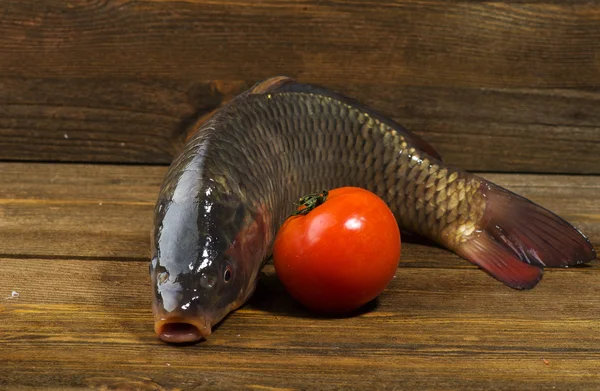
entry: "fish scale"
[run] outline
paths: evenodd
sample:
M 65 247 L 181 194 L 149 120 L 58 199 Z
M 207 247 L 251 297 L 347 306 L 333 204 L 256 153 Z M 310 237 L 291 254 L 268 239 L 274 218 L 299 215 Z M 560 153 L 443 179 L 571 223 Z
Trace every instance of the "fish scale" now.
M 345 186 L 355 186 L 368 189 L 383 199 L 393 212 L 401 228 L 424 236 L 455 252 L 512 288 L 531 289 L 542 277 L 543 267 L 565 267 L 595 260 L 595 251 L 585 236 L 563 219 L 526 199 L 481 178 L 445 164 L 427 143 L 398 124 L 373 110 L 343 96 L 319 87 L 297 83 L 290 79 L 281 77 L 263 81 L 217 110 L 192 134 L 166 174 L 156 204 L 150 270 L 153 282 L 155 329 L 161 338 L 170 342 L 186 342 L 208 335 L 212 327 L 251 297 L 262 265 L 270 254 L 277 230 L 295 208 L 294 204 L 302 195 Z
M 268 204 L 276 217 L 273 222 L 272 235 L 292 210 L 292 203 L 302 195 L 328 188 L 344 186 L 360 186 L 374 192 L 386 201 L 394 213 L 401 227 L 420 234 L 434 235 L 438 241 L 443 240 L 445 245 L 466 240 L 465 236 L 471 233 L 481 215 L 464 213 L 470 209 L 485 210 L 485 200 L 465 196 L 465 191 L 458 192 L 452 184 L 458 177 L 458 173 L 440 168 L 431 157 L 421 153 L 395 130 L 357 109 L 337 100 L 308 93 L 281 93 L 257 96 L 242 107 L 236 108 L 240 129 L 251 129 L 252 134 L 244 145 L 248 161 L 259 160 L 266 163 L 259 167 L 272 169 L 247 174 L 248 183 L 260 183 L 264 178 L 283 177 L 295 177 L 296 183 L 278 183 L 285 191 L 275 189 L 272 182 L 267 181 L 261 194 L 282 194 L 282 199 L 268 198 Z M 460 178 L 461 186 L 476 190 L 482 185 L 480 181 Z M 294 148 L 290 153 L 295 157 L 290 159 L 280 150 L 281 146 L 276 142 L 264 142 L 285 139 L 285 145 Z M 454 223 L 452 210 L 458 208 L 463 217 L 458 223 Z M 257 205 L 265 201 L 259 193 L 248 197 Z M 433 183 L 447 183 L 451 185 L 450 189 L 434 187 Z M 449 235 L 448 223 L 458 228 L 455 235 Z M 300 171 L 295 173 L 291 172 L 290 160 Z M 262 126 L 248 126 L 258 121 Z M 259 143 L 253 143 L 249 140 L 263 140 Z M 352 145 L 351 149 L 339 147 Z M 446 233 L 444 239 L 440 236 L 442 232 Z

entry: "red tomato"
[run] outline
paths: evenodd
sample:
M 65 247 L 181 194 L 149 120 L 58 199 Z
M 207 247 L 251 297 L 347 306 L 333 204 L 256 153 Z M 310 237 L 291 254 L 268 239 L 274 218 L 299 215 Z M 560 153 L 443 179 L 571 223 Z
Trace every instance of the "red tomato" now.
M 394 216 L 383 200 L 367 190 L 351 187 L 330 190 L 325 201 L 304 215 L 293 216 L 286 220 L 278 232 L 275 242 L 273 256 L 276 273 L 290 294 L 298 301 L 311 310 L 323 313 L 343 314 L 355 310 L 378 296 L 391 281 L 398 266 L 401 252 L 400 232 Z

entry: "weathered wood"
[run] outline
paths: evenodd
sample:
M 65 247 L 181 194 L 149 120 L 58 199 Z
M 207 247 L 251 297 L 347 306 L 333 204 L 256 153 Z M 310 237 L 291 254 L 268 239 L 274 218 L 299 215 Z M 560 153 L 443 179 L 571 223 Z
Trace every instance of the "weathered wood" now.
M 215 108 L 249 86 L 252 82 L 199 82 L 104 80 L 22 79 L 0 78 L 0 160 L 20 160 L 153 163 L 168 164 L 181 145 L 185 131 L 201 115 Z M 340 88 L 348 95 L 357 97 L 391 116 L 429 141 L 442 155 L 447 162 L 466 169 L 500 171 L 535 172 L 600 173 L 600 158 L 595 148 L 600 142 L 600 114 L 596 109 L 600 103 L 600 93 L 566 90 L 515 90 L 452 88 L 347 85 Z
M 167 167 L 161 166 L 135 166 L 113 165 L 75 164 L 19 163 L 0 163 L 0 198 L 5 202 L 26 202 L 65 201 L 97 203 L 104 202 L 130 202 L 151 204 L 155 202 L 162 179 L 167 171 Z
M 468 170 L 479 171 L 512 172 L 600 173 L 600 159 L 596 148 L 600 143 L 600 112 L 596 109 L 600 103 L 600 94 L 595 91 L 569 90 L 452 88 L 408 87 L 393 88 L 389 93 L 386 88 L 356 88 L 349 85 L 350 94 L 361 98 L 387 113 L 404 126 L 422 136 L 438 150 L 446 162 Z
M 243 89 L 245 85 L 240 82 L 190 82 L 134 80 L 90 79 L 26 79 L 4 78 L 0 80 L 0 160 L 16 160 L 151 163 L 168 164 L 181 146 L 185 130 L 202 114 L 214 109 Z
M 226 79 L 242 74 L 251 79 L 287 73 L 320 82 L 342 81 L 346 83 L 387 82 L 405 84 L 486 87 L 597 87 L 600 80 L 597 58 L 600 47 L 600 9 L 595 2 L 563 4 L 523 4 L 508 2 L 462 2 L 458 3 L 397 1 L 271 1 L 251 2 L 193 0 L 184 2 L 164 1 L 129 2 L 118 0 L 72 4 L 60 1 L 10 0 L 1 8 L 2 32 L 1 75 L 75 78 L 92 76 L 131 77 L 166 76 L 175 78 Z
M 48 164 L 0 163 L 0 256 L 108 259 L 125 260 L 148 259 L 153 207 L 166 167 L 139 166 Z M 600 179 L 595 176 L 560 176 L 485 174 L 484 177 L 525 196 L 557 213 L 580 228 L 596 246 L 600 246 Z M 449 252 L 405 236 L 402 265 L 413 267 L 471 267 L 469 263 Z
M 597 290 L 600 274 L 596 262 L 587 267 L 546 271 L 543 281 L 532 291 L 521 292 L 509 289 L 451 253 L 426 244 L 404 242 L 402 262 L 394 280 L 379 299 L 351 318 L 316 318 L 293 301 L 276 278 L 269 264 L 254 296 L 246 306 L 230 315 L 205 342 L 184 348 L 162 344 L 153 334 L 148 271 L 148 243 L 153 203 L 166 167 L 148 166 L 0 163 L 0 333 L 0 388 L 7 389 L 355 389 L 531 389 L 596 389 L 600 383 L 600 327 L 595 318 L 600 301 Z M 529 197 L 581 226 L 597 246 L 600 242 L 600 179 L 590 176 L 484 174 L 485 177 Z
M 0 8 L 0 160 L 168 164 L 179 146 L 185 129 L 199 117 L 262 77 L 284 74 L 339 90 L 379 109 L 428 139 L 450 163 L 472 170 L 600 174 L 600 65 L 600 4 L 596 1 L 522 0 L 441 2 L 381 1 L 248 1 L 174 0 L 77 2 L 6 0 Z M 167 346 L 153 336 L 147 264 L 152 207 L 165 167 L 0 163 L 0 389 L 450 389 L 473 390 L 558 389 L 597 390 L 600 386 L 599 268 L 597 262 L 585 267 L 547 271 L 540 285 L 528 292 L 512 291 L 451 253 L 428 244 L 403 242 L 402 266 L 380 299 L 353 318 L 315 318 L 291 300 L 269 267 L 250 303 L 227 318 L 206 343 L 184 347 Z M 579 226 L 600 249 L 600 180 L 599 176 L 482 175 L 547 207 Z
M 116 0 L 70 4 L 54 0 L 46 2 L 7 0 L 0 11 L 0 160 L 159 163 L 169 163 L 185 129 L 196 118 L 250 84 L 265 77 L 283 74 L 336 89 L 378 108 L 429 140 L 449 162 L 470 170 L 575 173 L 600 173 L 600 159 L 594 148 L 600 141 L 598 105 L 600 82 L 600 6 L 595 2 L 529 2 L 523 5 L 519 1 L 446 3 L 390 1 L 316 2 L 309 1 L 217 2 L 207 0 L 128 2 Z
M 543 283 L 530 292 L 518 292 L 502 286 L 476 270 L 428 269 L 399 269 L 396 277 L 375 305 L 357 316 L 339 319 L 316 318 L 295 304 L 275 278 L 271 266 L 250 303 L 227 318 L 208 340 L 197 345 L 178 348 L 161 343 L 153 336 L 146 262 L 126 262 L 32 259 L 25 261 L 0 258 L 0 272 L 4 282 L 0 302 L 0 387 L 13 387 L 62 389 L 66 387 L 91 387 L 110 390 L 110 385 L 128 389 L 236 389 L 459 389 L 535 390 L 544 389 L 596 389 L 600 383 L 600 328 L 596 315 L 600 300 L 597 292 L 598 268 L 548 271 Z M 13 289 L 20 297 L 7 299 Z

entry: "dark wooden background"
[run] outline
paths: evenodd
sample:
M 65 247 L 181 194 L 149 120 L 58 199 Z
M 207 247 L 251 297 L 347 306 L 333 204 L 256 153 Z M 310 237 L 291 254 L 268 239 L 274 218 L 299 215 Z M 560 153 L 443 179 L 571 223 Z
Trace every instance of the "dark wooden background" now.
M 590 267 L 547 271 L 541 285 L 529 292 L 517 292 L 504 287 L 452 253 L 411 239 L 404 242 L 401 268 L 379 301 L 354 318 L 318 320 L 294 303 L 277 281 L 270 266 L 251 303 L 228 318 L 207 342 L 182 348 L 167 346 L 153 336 L 147 263 L 152 208 L 163 174 L 193 121 L 260 79 L 281 74 L 338 90 L 384 112 L 428 140 L 449 163 L 472 170 L 551 209 L 578 226 L 600 248 L 600 2 L 560 0 L 502 1 L 386 1 L 80 0 L 3 0 L 0 4 L 0 389 L 183 389 L 440 389 L 480 390 L 600 389 L 600 274 L 596 261 Z
M 597 145 L 600 141 L 600 9 L 598 2 L 546 1 L 447 2 L 381 1 L 162 1 L 73 1 L 4 0 L 0 9 L 0 159 L 7 160 L 168 164 L 185 129 L 196 117 L 253 82 L 274 75 L 286 75 L 339 90 L 380 109 L 430 141 L 448 161 L 470 170 L 512 172 L 600 173 Z

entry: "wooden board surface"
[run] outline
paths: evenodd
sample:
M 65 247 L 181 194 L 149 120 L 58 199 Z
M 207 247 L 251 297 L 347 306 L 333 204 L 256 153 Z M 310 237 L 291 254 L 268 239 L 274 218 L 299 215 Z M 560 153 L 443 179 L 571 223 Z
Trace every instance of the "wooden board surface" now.
M 147 259 L 149 255 L 150 235 L 153 208 L 166 167 L 103 165 L 44 164 L 20 163 L 0 163 L 0 256 L 13 257 L 40 257 L 94 259 L 137 260 Z M 587 234 L 595 245 L 600 246 L 600 180 L 598 176 L 483 174 L 484 177 L 522 195 L 559 214 Z M 454 259 L 460 265 L 471 265 L 448 252 L 442 252 L 413 238 L 406 246 L 414 246 L 416 252 L 420 254 L 417 265 L 431 264 L 433 255 L 439 261 L 438 267 Z M 406 250 L 405 257 L 412 265 L 411 251 Z
M 588 87 L 599 83 L 597 57 L 600 46 L 600 11 L 597 2 L 573 2 L 539 1 L 535 4 L 512 1 L 483 2 L 477 1 L 455 2 L 373 1 L 365 0 L 343 1 L 268 0 L 264 1 L 154 0 L 131 2 L 121 0 L 69 3 L 59 1 L 9 0 L 2 9 L 3 51 L 0 66 L 7 75 L 75 78 L 93 76 L 117 76 L 137 78 L 164 76 L 175 78 L 224 79 L 243 74 L 252 79 L 289 72 L 322 82 L 340 79 L 357 83 L 389 81 L 402 84 L 519 88 L 535 85 L 545 88 Z
M 528 292 L 513 291 L 447 251 L 421 243 L 404 243 L 403 260 L 391 285 L 378 300 L 356 316 L 342 319 L 325 319 L 312 316 L 292 301 L 276 278 L 270 265 L 251 302 L 228 317 L 205 343 L 179 348 L 159 342 L 153 334 L 147 266 L 148 235 L 152 206 L 165 167 L 4 163 L 0 165 L 0 368 L 0 389 L 142 389 L 146 390 L 239 389 L 411 389 L 512 390 L 566 389 L 593 390 L 600 386 L 600 325 L 598 321 L 600 270 L 596 262 L 586 267 L 547 271 L 539 286 Z M 487 178 L 527 196 L 579 225 L 597 247 L 600 243 L 600 178 L 596 176 L 562 176 L 486 174 Z
M 595 148 L 600 141 L 600 6 L 599 2 L 535 1 L 456 2 L 370 1 L 227 1 L 189 0 L 76 2 L 5 0 L 0 10 L 0 160 L 95 162 L 164 164 L 169 163 L 186 127 L 201 115 L 259 79 L 283 74 L 338 90 L 377 108 L 428 139 L 449 162 L 470 170 L 508 172 L 600 173 L 600 159 Z
M 294 304 L 273 277 L 261 283 L 256 295 L 247 306 L 228 317 L 207 342 L 187 347 L 167 346 L 153 336 L 146 263 L 137 262 L 82 261 L 31 259 L 25 263 L 15 259 L 1 259 L 3 279 L 11 282 L 1 293 L 8 297 L 12 288 L 20 293 L 19 299 L 2 299 L 0 306 L 0 387 L 98 387 L 119 383 L 132 389 L 140 381 L 150 389 L 321 389 L 444 389 L 481 390 L 597 389 L 600 382 L 600 327 L 597 322 L 599 273 L 597 269 L 548 272 L 542 285 L 530 292 L 516 292 L 501 286 L 477 270 L 443 269 L 399 269 L 396 278 L 379 300 L 376 308 L 359 316 L 343 319 L 317 319 Z

